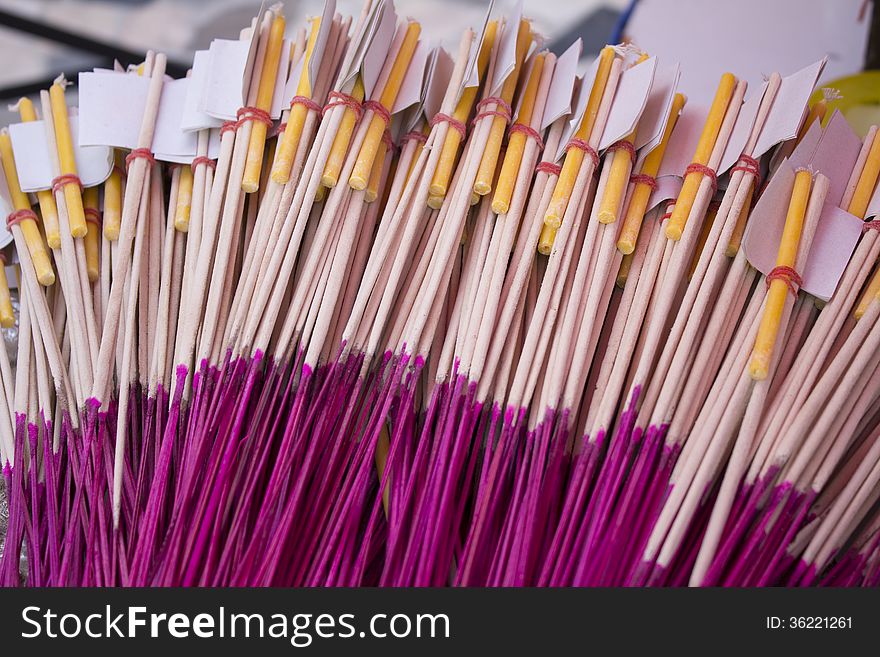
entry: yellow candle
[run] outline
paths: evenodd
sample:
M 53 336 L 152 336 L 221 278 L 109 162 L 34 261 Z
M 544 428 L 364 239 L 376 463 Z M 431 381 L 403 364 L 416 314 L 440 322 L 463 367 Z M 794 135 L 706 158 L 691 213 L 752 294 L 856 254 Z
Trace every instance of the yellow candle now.
M 549 204 L 544 217 L 544 223 L 550 228 L 557 229 L 560 225 L 575 185 L 576 179 L 585 155 L 584 151 L 579 148 L 571 148 L 567 152 Z M 606 46 L 599 55 L 600 60 L 583 118 L 574 138 L 583 141 L 588 141 L 595 123 L 615 55 L 614 47 Z M 548 242 L 552 247 L 551 231 L 543 230 L 541 241 L 546 247 Z M 549 253 L 549 246 L 545 251 Z M 555 239 L 555 230 L 552 235 Z
M 84 189 L 83 196 L 83 201 L 87 222 L 87 233 L 84 240 L 87 274 L 90 282 L 96 282 L 100 274 L 99 254 L 100 250 L 100 216 L 98 186 Z
M 40 283 L 45 286 L 52 285 L 55 281 L 55 274 L 29 202 L 27 195 L 21 190 L 15 164 L 11 141 L 8 131 L 4 129 L 0 134 L 0 156 L 2 160 L 6 180 L 14 210 L 19 213 L 20 219 L 18 223 L 33 262 L 34 270 Z
M 618 249 L 624 254 L 631 254 L 634 250 L 650 197 L 654 186 L 646 182 L 636 182 L 624 218 L 617 244 Z M 641 166 L 639 174 L 655 180 L 661 164 L 671 135 L 686 100 L 682 94 L 678 93 L 674 97 L 670 112 L 660 144 L 646 156 Z
M 463 135 L 457 130 L 450 126 L 445 137 L 440 156 L 430 184 L 428 204 L 432 209 L 439 209 L 447 192 Z M 477 61 L 478 76 L 481 81 L 487 69 L 490 56 L 497 34 L 498 21 L 490 21 L 487 26 Z M 463 92 L 451 117 L 461 125 L 466 123 L 475 102 L 479 87 L 468 87 Z
M 864 219 L 875 186 L 880 175 L 880 137 L 875 136 L 864 165 L 847 211 L 860 218 Z M 863 315 L 872 301 L 880 291 L 880 279 L 874 277 L 858 303 L 855 312 L 856 319 L 860 319 Z
M 365 192 L 365 203 L 373 203 L 378 197 L 381 174 L 388 148 L 384 138 L 378 148 Z
M 513 132 L 509 137 L 508 146 L 498 179 L 498 185 L 492 200 L 492 210 L 497 214 L 503 214 L 508 212 L 516 180 L 518 176 L 527 138 L 526 134 L 522 132 Z M 524 92 L 517 123 L 527 126 L 531 123 L 536 98 L 545 60 L 545 54 L 540 54 L 536 57 L 527 83 Z
M 730 73 L 725 73 L 722 77 L 701 134 L 692 162 L 704 166 L 708 164 L 733 92 L 737 82 L 735 77 Z M 676 241 L 680 239 L 697 194 L 703 175 L 699 172 L 691 172 L 686 175 L 673 212 L 666 226 L 666 234 L 668 238 Z
M 378 100 L 379 104 L 389 113 L 394 104 L 418 42 L 421 29 L 419 23 L 412 21 L 408 23 L 404 40 L 393 64 L 387 81 Z M 350 187 L 357 190 L 364 190 L 384 132 L 387 127 L 386 119 L 374 112 L 348 182 Z
M 875 136 L 849 205 L 846 211 L 860 218 L 864 219 L 875 187 L 880 176 L 880 136 Z
M 774 348 L 779 330 L 785 302 L 789 289 L 786 281 L 774 278 L 770 282 L 764 309 L 749 364 L 749 374 L 753 380 L 764 380 L 768 375 Z M 812 174 L 806 170 L 799 170 L 796 175 L 782 236 L 777 254 L 776 267 L 795 267 L 800 239 L 812 183 Z
M 60 165 L 62 175 L 77 176 L 77 169 L 65 98 L 64 86 L 57 82 L 50 87 L 50 96 L 53 118 L 53 122 Z M 63 192 L 67 208 L 71 235 L 75 238 L 85 237 L 87 231 L 80 187 L 71 181 L 63 185 Z
M 4 254 L 0 253 L 0 327 L 5 328 L 11 328 L 15 326 L 15 319 L 14 312 L 11 301 L 11 296 L 5 269 L 6 265 L 6 258 Z M 5 349 L 5 344 L 1 346 Z
M 346 106 L 337 132 L 334 139 L 322 176 L 322 184 L 329 189 L 337 184 L 347 153 L 349 145 L 358 117 L 353 107 Z M 352 92 L 351 97 L 359 103 L 364 100 L 364 90 L 362 78 L 358 74 Z
M 480 196 L 488 194 L 492 189 L 493 180 L 506 124 L 506 119 L 494 115 L 475 181 L 473 191 Z M 516 44 L 515 66 L 513 70 L 503 83 L 500 98 L 508 105 L 512 104 L 514 94 L 525 56 L 531 42 L 531 34 L 529 21 L 522 19 L 519 25 Z
M 37 196 L 40 209 L 40 213 L 48 245 L 52 249 L 58 249 L 61 245 L 60 231 L 56 204 L 52 190 L 37 191 Z M 38 120 L 33 103 L 27 98 L 20 98 L 18 108 L 22 122 L 30 122 Z
M 751 206 L 752 199 L 754 192 L 754 181 L 749 187 L 749 191 L 744 203 L 725 251 L 726 257 L 735 257 L 739 250 L 746 226 Z
M 271 176 L 272 180 L 279 184 L 285 184 L 289 180 L 293 162 L 300 139 L 308 110 L 304 105 L 294 104 L 291 108 L 286 127 L 273 164 Z M 320 27 L 320 18 L 313 18 L 311 22 L 311 29 L 307 45 L 306 55 L 303 59 L 302 70 L 299 80 L 296 95 L 310 98 L 312 91 L 311 82 L 308 77 L 308 68 Z
M 104 202 L 103 231 L 105 238 L 111 241 L 116 241 L 119 237 L 121 222 L 122 190 L 122 172 L 124 168 L 124 158 L 118 151 L 114 151 L 115 165 L 104 185 Z
M 177 231 L 185 233 L 188 232 L 191 210 L 194 175 L 191 165 L 184 165 L 180 167 L 178 179 L 177 201 L 175 211 L 174 224 Z
M 276 15 L 270 28 L 265 57 L 260 75 L 255 106 L 259 109 L 268 112 L 271 107 L 283 42 L 285 23 L 284 16 Z M 249 140 L 245 166 L 242 182 L 242 190 L 247 193 L 253 193 L 258 189 L 263 162 L 263 158 L 268 125 L 262 121 L 253 121 Z
M 616 279 L 616 284 L 620 289 L 624 288 L 629 275 L 634 257 L 634 253 L 628 253 L 622 257 L 618 273 Z

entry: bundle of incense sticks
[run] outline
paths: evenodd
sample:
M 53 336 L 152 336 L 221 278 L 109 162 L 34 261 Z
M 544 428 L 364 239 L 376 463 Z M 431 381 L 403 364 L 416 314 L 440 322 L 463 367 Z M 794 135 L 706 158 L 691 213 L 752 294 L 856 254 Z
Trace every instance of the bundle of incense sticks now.
M 578 74 L 579 42 L 561 54 L 546 51 L 536 26 L 516 6 L 465 30 L 449 52 L 433 44 L 417 19 L 399 19 L 390 0 L 366 0 L 359 17 L 341 16 L 332 0 L 304 26 L 287 26 L 281 4 L 260 11 L 238 40 L 217 40 L 196 55 L 188 78 L 170 81 L 158 52 L 125 69 L 82 73 L 77 111 L 66 104 L 66 79 L 15 106 L 21 120 L 0 132 L 6 224 L 13 241 L 0 275 L 0 324 L 19 327 L 16 358 L 0 349 L 0 451 L 10 512 L 0 570 L 3 585 L 262 586 L 878 585 L 880 577 L 880 139 L 874 126 L 862 139 L 823 101 L 806 107 L 825 61 L 769 77 L 756 89 L 726 72 L 705 106 L 678 93 L 679 68 L 629 44 L 608 46 Z

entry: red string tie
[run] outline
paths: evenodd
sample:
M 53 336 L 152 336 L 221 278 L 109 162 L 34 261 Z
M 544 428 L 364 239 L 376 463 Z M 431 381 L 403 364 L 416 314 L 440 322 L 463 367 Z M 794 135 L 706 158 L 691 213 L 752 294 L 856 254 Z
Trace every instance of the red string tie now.
M 634 174 L 630 176 L 630 182 L 634 184 L 642 184 L 647 186 L 653 191 L 657 191 L 658 185 L 655 177 L 647 174 L 638 173 L 640 174 Z
M 321 105 L 310 98 L 305 96 L 298 95 L 293 97 L 290 103 L 290 107 L 293 108 L 293 106 L 298 104 L 304 106 L 308 110 L 319 114 L 323 111 Z
M 53 179 L 51 184 L 53 192 L 57 192 L 64 188 L 67 184 L 74 184 L 78 186 L 81 191 L 83 186 L 79 177 L 75 174 L 69 174 L 60 175 Z
M 515 123 L 510 127 L 509 134 L 512 135 L 518 133 L 524 134 L 526 137 L 534 140 L 540 150 L 544 150 L 544 143 L 538 131 L 526 124 L 520 123 Z
M 796 297 L 802 284 L 801 276 L 792 267 L 784 266 L 776 266 L 766 275 L 766 282 L 768 289 L 772 281 L 779 280 L 785 282 L 790 292 Z
M 240 122 L 236 121 L 225 121 L 221 126 L 219 130 L 221 137 L 228 132 L 235 132 L 238 128 L 240 126 Z
M 623 150 L 627 152 L 630 158 L 631 164 L 635 165 L 636 159 L 636 152 L 633 144 L 626 140 L 620 140 L 610 145 L 607 150 L 609 152 L 614 152 L 619 150 Z
M 394 146 L 391 136 L 390 131 L 386 129 L 382 135 L 382 141 L 385 145 L 387 150 L 389 151 L 393 150 Z
M 422 144 L 424 144 L 427 140 L 427 136 L 422 132 L 418 130 L 414 130 L 405 134 L 401 141 L 402 145 L 411 140 L 414 140 Z
M 286 130 L 287 126 L 287 122 L 280 122 L 274 130 L 272 131 L 271 136 L 273 137 L 277 137 L 283 134 Z
M 880 231 L 880 220 L 874 220 L 870 221 L 864 221 L 862 228 L 862 232 L 863 234 L 872 230 Z
M 259 122 L 271 127 L 272 123 L 272 119 L 268 112 L 257 107 L 251 106 L 247 106 L 240 108 L 237 112 L 237 117 L 239 125 L 240 125 L 248 121 L 254 121 Z
M 90 208 L 84 208 L 84 213 L 85 219 L 87 223 L 91 223 L 96 226 L 101 226 L 101 220 L 99 211 L 95 208 L 88 207 Z
M 388 109 L 378 101 L 369 100 L 363 103 L 363 109 L 371 111 L 382 119 L 386 126 L 390 123 L 391 115 Z
M 156 163 L 155 158 L 151 151 L 147 148 L 135 148 L 126 157 L 126 165 L 130 166 L 133 161 L 138 158 L 142 158 L 146 160 L 150 166 Z
M 585 140 L 578 138 L 572 138 L 565 147 L 565 152 L 567 152 L 573 148 L 583 151 L 587 156 L 589 156 L 593 163 L 594 169 L 598 167 L 599 159 L 596 150 L 589 145 Z
M 19 209 L 9 214 L 6 219 L 7 228 L 11 228 L 12 226 L 17 225 L 26 220 L 37 220 L 37 217 L 33 210 L 29 209 Z
M 461 140 L 464 140 L 466 136 L 466 127 L 464 123 L 447 114 L 441 113 L 437 113 L 430 122 L 431 128 L 440 123 L 448 123 L 450 127 L 459 133 Z
M 217 169 L 216 168 L 216 161 L 206 156 L 196 156 L 192 161 L 190 166 L 194 170 L 200 165 L 204 165 L 208 167 L 213 170 Z
M 717 173 L 711 168 L 705 165 L 695 162 L 693 162 L 687 166 L 684 173 L 685 177 L 692 173 L 699 173 L 709 178 L 712 186 L 712 195 L 717 191 Z
M 662 222 L 668 219 L 672 216 L 672 211 L 669 211 L 664 214 L 660 217 L 660 221 Z
M 355 114 L 358 121 L 361 117 L 363 110 L 361 103 L 354 97 L 340 92 L 332 91 L 328 96 L 328 102 L 323 109 L 324 114 L 333 107 L 344 106 L 352 110 Z
M 472 126 L 485 117 L 494 116 L 501 118 L 507 123 L 511 122 L 512 112 L 511 105 L 501 98 L 491 96 L 482 100 L 477 104 L 476 109 L 477 113 L 472 122 Z M 484 109 L 491 105 L 495 105 L 495 109 Z
M 546 173 L 550 175 L 554 175 L 558 176 L 561 172 L 561 166 L 550 161 L 541 161 L 536 167 L 536 172 L 542 172 Z
M 760 179 L 760 166 L 758 160 L 743 153 L 740 156 L 738 161 L 731 171 L 732 172 L 741 171 L 747 174 L 751 174 L 756 178 Z

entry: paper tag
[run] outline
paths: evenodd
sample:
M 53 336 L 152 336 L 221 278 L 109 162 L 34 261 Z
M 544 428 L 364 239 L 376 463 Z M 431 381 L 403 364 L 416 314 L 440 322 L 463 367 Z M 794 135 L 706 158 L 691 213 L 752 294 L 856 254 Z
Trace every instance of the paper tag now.
M 768 86 L 765 82 L 759 89 L 757 93 L 753 94 L 743 103 L 741 107 L 717 171 L 719 177 L 737 162 L 745 147 L 753 130 L 756 119 Z
M 829 178 L 830 186 L 827 202 L 838 207 L 845 192 L 852 170 L 861 148 L 861 140 L 852 130 L 840 111 L 835 111 L 813 149 L 809 152 L 798 147 L 792 154 L 789 162 L 794 169 L 804 166 L 810 167 L 815 173 L 821 173 Z
M 248 41 L 216 39 L 210 44 L 208 68 L 206 75 L 204 90 L 199 109 L 215 119 L 228 120 L 235 120 L 237 111 L 244 103 L 244 95 L 241 88 L 241 82 L 245 77 L 249 45 Z
M 139 134 L 151 82 L 149 78 L 133 74 L 110 72 L 84 72 L 79 74 L 78 84 L 79 120 L 79 146 L 113 146 L 119 148 L 133 149 L 137 147 Z M 160 103 L 165 100 L 166 90 L 171 84 L 165 83 Z M 179 112 L 176 123 L 180 121 Z
M 604 149 L 633 131 L 644 110 L 652 84 L 657 64 L 657 57 L 653 57 L 624 71 L 616 90 L 605 128 L 599 143 L 599 150 Z
M 578 62 L 582 51 L 582 40 L 579 38 L 557 59 L 547 98 L 541 123 L 541 130 L 545 129 L 559 118 L 571 112 L 572 99 L 574 84 L 576 78 Z
M 424 83 L 428 60 L 431 49 L 430 44 L 424 40 L 419 40 L 416 47 L 391 111 L 393 114 L 421 102 Z
M 0 161 L 0 216 L 5 217 L 12 213 L 13 207 L 10 194 L 6 180 L 5 172 Z M 8 229 L 5 221 L 0 221 L 0 250 L 8 245 L 14 238 Z
M 834 203 L 826 202 L 819 220 L 805 268 L 801 274 L 805 291 L 826 301 L 831 298 L 861 234 L 863 221 L 837 207 Z M 795 168 L 789 161 L 783 161 L 761 195 L 750 217 L 742 244 L 747 260 L 765 276 L 774 268 L 795 178 Z
M 502 32 L 489 95 L 496 96 L 500 93 L 504 82 L 515 69 L 516 62 L 517 37 L 522 14 L 522 0 L 519 0 L 512 14 L 507 18 Z
M 209 50 L 195 51 L 193 64 L 189 78 L 190 83 L 187 89 L 187 94 L 181 119 L 181 128 L 188 131 L 222 126 L 222 120 L 208 115 L 202 108 L 202 100 L 205 94 L 210 57 Z
M 380 77 L 385 60 L 389 54 L 389 50 L 394 40 L 397 26 L 397 17 L 391 2 L 384 4 L 374 35 L 365 53 L 361 70 L 362 78 L 364 84 L 365 98 L 371 98 Z M 405 30 L 405 25 L 400 27 Z
M 682 178 L 677 175 L 668 175 L 657 178 L 657 187 L 651 194 L 648 205 L 648 209 L 652 209 L 661 203 L 665 201 L 676 199 L 680 192 L 682 185 Z
M 708 106 L 695 103 L 689 100 L 678 119 L 669 140 L 658 173 L 658 178 L 669 175 L 682 176 L 687 166 L 691 163 L 709 110 Z
M 337 77 L 337 87 L 345 91 L 349 91 L 362 67 L 365 54 L 372 40 L 382 16 L 385 0 L 379 0 L 371 5 L 363 24 L 349 44 L 348 51 L 352 53 L 350 59 L 347 55 L 342 69 Z
M 454 62 L 450 54 L 445 49 L 437 47 L 434 52 L 433 65 L 429 73 L 423 103 L 423 110 L 425 117 L 429 122 L 441 109 L 442 102 L 449 84 L 454 67 Z
M 241 101 L 239 106 L 243 105 L 246 101 L 256 61 L 259 39 L 262 25 L 266 12 L 266 1 L 262 0 L 257 14 L 252 20 L 249 33 L 246 38 L 241 40 L 247 44 L 247 49 L 244 64 L 244 68 L 241 80 Z
M 323 57 L 327 50 L 327 43 L 332 27 L 332 23 L 336 8 L 336 0 L 326 0 L 324 5 L 319 27 L 311 59 L 309 60 L 308 73 L 309 82 L 313 86 L 318 74 Z
M 290 60 L 290 53 L 293 46 L 291 41 L 284 39 L 273 91 L 272 101 L 269 112 L 271 118 L 276 119 L 280 118 L 282 111 L 289 107 L 290 99 L 286 97 L 286 87 L 290 72 L 291 61 Z
M 572 101 L 574 109 L 564 130 L 557 151 L 555 159 L 558 161 L 562 156 L 568 143 L 579 127 L 586 109 L 598 69 L 599 63 L 599 57 L 596 57 L 589 67 L 586 70 L 581 79 L 576 101 Z
M 797 137 L 805 109 L 818 79 L 827 61 L 827 57 L 793 74 L 783 78 L 756 145 L 754 157 L 760 157 L 778 143 Z
M 670 66 L 662 66 L 658 64 L 645 108 L 640 119 L 634 144 L 641 157 L 645 156 L 657 147 L 662 140 L 676 92 L 680 76 L 680 67 L 677 63 Z
M 46 138 L 44 122 L 40 121 L 11 124 L 9 129 L 21 189 L 27 193 L 50 189 L 54 175 Z M 78 174 L 85 188 L 102 183 L 111 174 L 113 163 L 113 153 L 111 148 L 106 146 L 78 146 L 78 116 L 70 115 L 69 122 Z
M 485 36 L 490 17 L 494 7 L 494 0 L 490 0 L 487 9 L 484 19 L 480 27 L 475 33 L 475 37 L 472 41 L 464 74 L 459 90 L 456 96 L 456 105 L 465 89 L 479 86 L 480 81 L 479 79 L 478 60 Z
M 188 163 L 196 156 L 199 131 L 185 131 L 180 125 L 180 118 L 188 96 L 188 88 L 192 82 L 189 77 L 169 82 L 164 85 L 157 116 L 152 145 L 153 154 L 158 160 L 179 163 Z M 218 137 L 209 141 L 208 157 L 215 158 L 219 155 L 219 131 L 215 129 L 211 132 Z

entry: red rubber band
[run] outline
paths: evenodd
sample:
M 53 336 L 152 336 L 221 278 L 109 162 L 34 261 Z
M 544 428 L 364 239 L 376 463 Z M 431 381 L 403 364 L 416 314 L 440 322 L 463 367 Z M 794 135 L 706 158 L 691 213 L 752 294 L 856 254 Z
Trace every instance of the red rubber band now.
M 101 219 L 99 211 L 95 208 L 84 208 L 84 213 L 85 219 L 87 223 L 91 223 L 96 226 L 101 226 Z
M 713 195 L 717 190 L 717 173 L 709 167 L 696 162 L 693 162 L 685 168 L 684 177 L 692 173 L 699 173 L 709 178 L 711 182 Z
M 216 169 L 216 161 L 206 156 L 196 156 L 192 161 L 190 165 L 191 169 L 195 170 L 199 165 L 204 165 L 214 170 Z
M 735 166 L 731 169 L 731 173 L 739 171 L 752 175 L 759 179 L 760 177 L 760 166 L 758 160 L 743 153 L 740 156 Z
M 773 280 L 780 280 L 785 282 L 790 292 L 796 297 L 802 284 L 801 276 L 793 268 L 786 266 L 776 266 L 766 275 L 766 282 L 768 289 Z
M 250 106 L 246 106 L 239 109 L 236 114 L 239 124 L 249 121 L 254 121 L 259 122 L 271 127 L 272 123 L 272 119 L 268 112 L 257 107 Z
M 352 110 L 355 113 L 357 121 L 361 118 L 363 110 L 361 103 L 355 97 L 339 92 L 334 91 L 329 93 L 328 98 L 328 102 L 324 107 L 322 111 L 324 114 L 333 107 L 344 106 Z
M 524 134 L 526 137 L 534 140 L 541 151 L 544 147 L 544 143 L 539 133 L 530 126 L 522 123 L 515 123 L 510 127 L 509 132 L 510 135 L 518 133 Z
M 458 132 L 462 140 L 464 140 L 466 136 L 466 128 L 465 124 L 451 116 L 443 113 L 437 113 L 430 122 L 431 127 L 443 122 L 448 123 L 450 127 Z
M 17 225 L 26 220 L 37 220 L 37 215 L 30 209 L 19 209 L 9 214 L 6 219 L 7 228 L 11 228 L 12 226 Z
M 561 166 L 554 163 L 550 161 L 541 161 L 536 167 L 535 172 L 541 172 L 546 173 L 550 175 L 554 175 L 558 176 L 561 172 Z
M 635 164 L 636 158 L 636 152 L 633 144 L 625 140 L 620 140 L 610 145 L 607 149 L 608 152 L 614 152 L 618 150 L 623 150 L 627 152 L 630 158 L 632 164 Z
M 630 182 L 634 184 L 642 184 L 650 187 L 652 191 L 657 191 L 658 185 L 655 177 L 647 174 L 643 174 L 634 174 L 630 176 Z
M 427 140 L 427 136 L 422 132 L 418 130 L 414 130 L 405 134 L 401 140 L 401 144 L 404 144 L 410 140 L 414 140 L 420 143 L 424 144 Z
M 133 161 L 138 158 L 145 159 L 150 166 L 156 163 L 154 156 L 148 148 L 135 148 L 126 157 L 126 165 L 130 166 Z
M 864 221 L 862 228 L 862 232 L 863 234 L 872 230 L 880 231 L 880 220 L 873 220 L 869 221 Z
M 322 106 L 309 97 L 297 95 L 293 97 L 290 103 L 291 108 L 298 104 L 304 106 L 309 111 L 317 113 L 322 113 Z
M 363 103 L 363 109 L 373 111 L 374 114 L 382 119 L 386 126 L 390 123 L 391 117 L 390 111 L 383 105 L 377 101 L 370 100 Z
M 672 216 L 672 211 L 669 211 L 660 217 L 660 222 L 664 221 Z
M 568 152 L 572 147 L 582 151 L 592 159 L 594 168 L 598 167 L 599 160 L 597 152 L 583 139 L 576 138 L 572 138 L 565 147 L 565 152 Z
M 226 133 L 231 131 L 233 132 L 237 131 L 238 127 L 241 125 L 239 121 L 225 121 L 221 126 L 219 130 L 221 137 Z
M 512 109 L 509 103 L 498 97 L 491 96 L 482 100 L 477 104 L 476 109 L 477 113 L 472 122 L 472 126 L 485 117 L 494 116 L 501 118 L 507 123 L 511 122 L 512 114 Z M 491 105 L 495 105 L 496 109 L 492 110 L 483 109 Z
M 394 146 L 391 136 L 390 131 L 386 129 L 382 135 L 382 141 L 385 145 L 387 150 L 393 150 Z
M 53 179 L 51 184 L 53 192 L 58 192 L 64 187 L 69 184 L 76 184 L 82 191 L 83 186 L 79 177 L 75 174 L 62 174 Z

